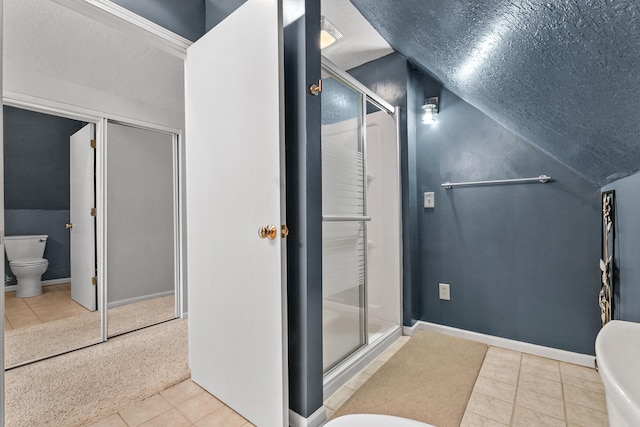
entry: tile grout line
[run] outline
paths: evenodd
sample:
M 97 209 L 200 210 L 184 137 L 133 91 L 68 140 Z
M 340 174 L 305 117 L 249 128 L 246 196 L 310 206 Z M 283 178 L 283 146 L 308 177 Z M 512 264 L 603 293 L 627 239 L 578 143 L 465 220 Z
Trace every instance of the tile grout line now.
M 518 374 L 516 383 L 516 387 L 513 400 L 511 416 L 509 426 L 513 426 L 515 415 L 516 402 L 518 394 L 520 378 L 522 363 L 523 355 L 524 354 L 520 353 L 519 360 Z
M 559 366 L 560 371 L 561 385 L 562 396 L 564 413 L 565 419 L 565 426 L 569 425 L 568 419 L 567 408 L 567 404 L 565 396 L 564 384 L 561 367 Z

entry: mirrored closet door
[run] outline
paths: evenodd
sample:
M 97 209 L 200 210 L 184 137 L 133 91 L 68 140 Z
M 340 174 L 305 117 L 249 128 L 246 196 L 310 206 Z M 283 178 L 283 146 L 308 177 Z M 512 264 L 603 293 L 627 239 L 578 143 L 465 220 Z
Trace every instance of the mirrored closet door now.
M 95 138 L 95 125 L 69 118 L 7 105 L 3 107 L 4 119 L 4 211 L 6 236 L 5 241 L 5 367 L 11 367 L 96 343 L 101 341 L 101 318 L 97 305 L 97 287 L 92 281 L 96 274 L 96 222 L 90 211 L 95 205 L 95 151 L 90 144 Z
M 177 138 L 172 134 L 109 122 L 107 128 L 107 193 L 106 235 L 107 239 L 107 276 L 108 336 L 113 336 L 171 319 L 176 318 L 177 249 Z

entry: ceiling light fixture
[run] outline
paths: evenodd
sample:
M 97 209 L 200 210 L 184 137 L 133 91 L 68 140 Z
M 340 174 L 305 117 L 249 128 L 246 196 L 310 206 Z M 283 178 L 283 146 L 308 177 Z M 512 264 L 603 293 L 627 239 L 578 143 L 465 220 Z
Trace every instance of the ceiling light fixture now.
M 426 100 L 425 104 L 421 106 L 422 112 L 423 110 L 422 117 L 422 124 L 434 124 L 437 122 L 436 118 L 439 111 L 439 97 L 431 97 Z
M 332 23 L 328 21 L 324 15 L 321 18 L 320 48 L 324 49 L 344 37 L 343 35 Z

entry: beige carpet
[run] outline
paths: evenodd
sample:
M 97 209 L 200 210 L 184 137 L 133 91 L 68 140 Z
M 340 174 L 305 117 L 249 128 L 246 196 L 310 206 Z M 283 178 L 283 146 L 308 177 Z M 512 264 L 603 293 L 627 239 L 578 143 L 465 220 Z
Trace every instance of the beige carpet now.
M 8 367 L 89 345 L 100 341 L 100 313 L 96 311 L 15 330 L 5 331 L 5 366 Z M 108 310 L 108 336 L 115 335 L 140 328 L 144 326 L 174 318 L 174 296 L 166 296 L 114 308 Z
M 488 348 L 485 344 L 426 331 L 419 331 L 386 363 L 337 410 L 333 418 L 343 415 L 357 413 L 386 414 L 417 420 L 440 427 L 458 427 L 461 422 L 467 403 Z
M 133 401 L 142 400 L 190 377 L 187 352 L 188 351 L 187 320 L 175 320 L 115 338 L 98 345 L 11 370 L 5 373 L 6 391 L 6 425 L 11 427 L 86 426 L 126 407 Z

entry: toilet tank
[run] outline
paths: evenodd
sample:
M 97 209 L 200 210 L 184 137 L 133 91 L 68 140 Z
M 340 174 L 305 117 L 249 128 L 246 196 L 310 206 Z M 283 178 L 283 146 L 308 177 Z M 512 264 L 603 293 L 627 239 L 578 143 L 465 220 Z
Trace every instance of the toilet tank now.
M 31 258 L 43 258 L 46 242 L 49 235 L 21 235 L 17 236 L 5 236 L 5 249 L 7 258 L 10 262 L 18 259 Z

